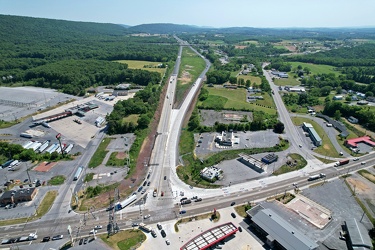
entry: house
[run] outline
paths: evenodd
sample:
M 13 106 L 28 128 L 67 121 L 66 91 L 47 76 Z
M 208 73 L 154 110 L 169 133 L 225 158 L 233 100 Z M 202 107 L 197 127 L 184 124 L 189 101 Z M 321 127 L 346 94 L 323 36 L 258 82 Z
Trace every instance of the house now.
M 361 98 L 365 98 L 366 97 L 365 94 L 358 92 L 357 91 L 356 95 Z
M 347 118 L 348 121 L 354 124 L 357 124 L 358 123 L 358 119 L 352 116 L 348 117 L 350 118 Z
M 321 146 L 322 144 L 322 140 L 318 134 L 315 130 L 313 126 L 309 123 L 303 122 L 303 123 L 302 127 L 304 131 L 308 133 L 315 146 Z
M 337 95 L 333 97 L 333 100 L 342 100 L 343 98 L 343 96 L 341 95 Z

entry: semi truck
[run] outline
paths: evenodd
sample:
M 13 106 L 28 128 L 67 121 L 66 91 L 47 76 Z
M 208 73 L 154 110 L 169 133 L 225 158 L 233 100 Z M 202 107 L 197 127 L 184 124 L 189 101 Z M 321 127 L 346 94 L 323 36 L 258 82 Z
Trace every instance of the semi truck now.
M 122 209 L 129 205 L 136 200 L 137 196 L 135 195 L 133 195 L 129 197 L 123 201 L 117 204 L 116 203 L 115 210 L 116 211 L 120 210 Z
M 152 227 L 145 225 L 147 224 L 141 223 L 139 224 L 139 228 L 147 232 L 151 232 L 152 231 Z
M 47 148 L 49 145 L 50 141 L 48 140 L 46 141 L 44 141 L 42 145 L 41 145 L 37 151 L 37 152 L 42 153 L 46 148 L 47 150 Z
M 308 181 L 312 181 L 317 179 L 324 178 L 326 175 L 323 173 L 319 173 L 321 174 L 314 175 L 309 177 L 308 180 Z
M 340 160 L 340 161 L 335 163 L 335 167 L 344 165 L 349 163 L 350 160 L 348 159 L 343 159 L 345 160 Z

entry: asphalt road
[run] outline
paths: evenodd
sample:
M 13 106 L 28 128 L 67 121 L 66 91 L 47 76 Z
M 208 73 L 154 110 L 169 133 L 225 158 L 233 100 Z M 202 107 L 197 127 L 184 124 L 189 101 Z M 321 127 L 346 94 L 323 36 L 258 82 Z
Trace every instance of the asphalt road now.
M 146 204 L 127 208 L 116 214 L 117 221 L 121 229 L 129 228 L 132 221 L 142 221 L 143 214 L 150 214 L 150 218 L 143 221 L 148 222 L 160 222 L 178 218 L 178 200 L 175 193 L 177 189 L 192 193 L 189 187 L 178 178 L 175 172 L 177 157 L 179 134 L 182 122 L 192 100 L 199 90 L 202 78 L 198 79 L 181 106 L 178 110 L 172 110 L 172 100 L 177 78 L 175 74 L 170 77 L 172 81 L 167 91 L 169 97 L 165 99 L 161 122 L 158 127 L 158 133 L 153 153 L 150 160 L 151 180 L 159 189 L 166 190 L 166 196 L 151 197 L 149 192 Z M 194 193 L 205 198 L 199 203 L 193 203 L 183 207 L 187 212 L 186 216 L 197 214 L 212 210 L 214 208 L 218 209 L 229 206 L 231 202 L 241 203 L 257 201 L 273 195 L 282 193 L 293 188 L 290 183 L 297 183 L 300 188 L 318 181 L 307 181 L 308 176 L 317 173 L 326 173 L 326 179 L 335 178 L 339 175 L 363 168 L 375 162 L 373 154 L 362 156 L 360 161 L 354 162 L 337 169 L 329 166 L 320 168 L 315 172 L 308 173 L 304 170 L 275 177 L 271 177 L 264 180 L 256 180 L 262 185 L 251 185 L 252 182 L 230 186 L 230 193 L 225 190 L 207 190 L 194 188 Z M 108 213 L 101 211 L 96 212 L 92 215 L 80 215 L 73 213 L 68 213 L 72 190 L 77 191 L 83 185 L 82 181 L 74 182 L 69 178 L 65 185 L 61 186 L 58 198 L 48 214 L 38 221 L 19 225 L 0 227 L 0 237 L 5 238 L 26 235 L 31 232 L 37 232 L 40 238 L 60 234 L 67 235 L 68 224 L 72 227 L 74 236 L 87 234 L 96 225 L 106 225 L 108 221 Z M 311 165 L 321 166 L 308 150 L 297 146 L 302 142 L 300 135 L 293 124 L 277 90 L 266 71 L 266 76 L 275 92 L 274 98 L 279 114 L 280 119 L 285 125 L 286 134 L 293 148 L 308 159 Z M 87 166 L 89 160 L 93 154 L 103 134 L 99 134 L 85 152 L 76 168 L 81 165 Z M 85 220 L 79 234 L 76 233 L 80 225 L 80 220 Z M 207 66 L 201 76 L 205 74 L 211 65 L 206 60 Z M 366 161 L 366 165 L 361 165 L 361 161 Z M 61 244 L 68 240 L 65 236 Z M 44 249 L 48 249 L 47 243 Z M 174 72 L 178 72 L 175 67 Z

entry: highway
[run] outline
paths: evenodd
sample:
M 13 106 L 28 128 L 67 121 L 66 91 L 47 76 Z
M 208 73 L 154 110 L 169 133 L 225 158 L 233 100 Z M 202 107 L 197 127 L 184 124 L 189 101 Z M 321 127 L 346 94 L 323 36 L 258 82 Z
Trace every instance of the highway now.
M 280 120 L 285 124 L 286 137 L 289 139 L 292 149 L 307 158 L 309 166 L 304 169 L 279 176 L 272 176 L 267 178 L 234 185 L 223 188 L 211 190 L 196 188 L 191 188 L 180 180 L 176 174 L 176 167 L 178 163 L 178 144 L 182 123 L 193 99 L 198 92 L 204 76 L 210 67 L 210 63 L 206 60 L 206 68 L 194 84 L 180 107 L 173 110 L 173 102 L 181 56 L 182 46 L 180 49 L 173 72 L 170 78 L 159 125 L 158 125 L 155 143 L 149 163 L 150 175 L 151 184 L 148 191 L 145 204 L 126 208 L 115 214 L 120 229 L 130 228 L 132 222 L 154 223 L 179 218 L 179 192 L 183 191 L 189 199 L 193 194 L 203 198 L 202 202 L 194 202 L 182 207 L 188 212 L 182 216 L 189 216 L 229 206 L 234 200 L 237 204 L 260 201 L 267 197 L 282 193 L 293 189 L 292 183 L 298 183 L 299 188 L 304 188 L 319 181 L 307 181 L 308 176 L 319 173 L 325 173 L 327 177 L 323 181 L 375 164 L 373 154 L 364 155 L 359 162 L 351 162 L 343 167 L 335 168 L 331 166 L 334 164 L 324 165 L 313 156 L 308 148 L 299 148 L 298 144 L 302 144 L 302 138 L 293 124 L 275 85 L 267 72 L 263 72 L 275 93 L 273 97 L 278 111 Z M 82 182 L 74 182 L 68 178 L 67 184 L 61 186 L 58 198 L 48 214 L 38 221 L 0 228 L 0 235 L 1 239 L 26 235 L 31 232 L 37 232 L 40 238 L 60 234 L 64 234 L 64 241 L 59 242 L 64 243 L 67 239 L 67 226 L 71 226 L 73 230 L 73 236 L 82 235 L 87 235 L 94 225 L 103 225 L 103 233 L 108 220 L 108 212 L 99 211 L 86 215 L 77 214 L 73 212 L 69 213 L 71 194 L 82 187 Z M 89 160 L 95 151 L 97 146 L 104 134 L 99 134 L 89 147 L 76 168 L 81 165 L 87 166 Z M 38 249 L 48 249 L 50 244 L 39 244 Z M 152 191 L 155 187 L 158 192 L 158 197 L 152 197 Z M 80 225 L 80 221 L 85 221 L 78 235 L 78 229 Z M 150 214 L 151 218 L 143 220 L 144 214 Z M 181 45 L 189 46 L 186 42 L 179 40 Z M 361 165 L 360 161 L 366 161 L 366 165 Z

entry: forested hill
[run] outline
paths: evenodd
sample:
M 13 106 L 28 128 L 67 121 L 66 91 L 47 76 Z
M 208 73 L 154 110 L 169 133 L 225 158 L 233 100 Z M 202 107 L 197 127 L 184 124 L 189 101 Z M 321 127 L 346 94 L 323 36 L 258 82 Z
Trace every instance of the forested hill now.
M 82 35 L 89 36 L 98 36 L 102 35 L 111 36 L 121 36 L 128 33 L 127 29 L 125 27 L 115 24 L 108 24 L 84 22 L 78 22 L 59 20 L 27 17 L 3 15 L 0 15 L 0 40 L 7 41 L 11 40 L 14 41 L 29 41 L 30 38 L 36 38 L 38 41 L 42 36 L 46 39 L 59 39 L 64 37 L 75 38 L 82 38 Z
M 159 33 L 160 34 L 184 33 L 193 33 L 204 32 L 208 30 L 206 29 L 194 26 L 187 25 L 183 25 L 167 23 L 154 23 L 152 24 L 144 24 L 133 26 L 128 28 L 128 31 L 133 32 L 150 33 L 155 34 Z
M 126 28 L 120 25 L 80 22 L 13 16 L 0 15 L 0 85 L 11 86 L 15 84 L 20 84 L 55 88 L 70 94 L 83 95 L 88 87 L 98 85 L 105 85 L 114 84 L 125 81 L 141 85 L 145 85 L 158 83 L 161 77 L 159 73 L 128 69 L 126 65 L 120 65 L 113 60 L 142 60 L 167 63 L 175 60 L 178 50 L 177 42 L 173 37 L 157 36 L 145 37 L 131 36 Z

